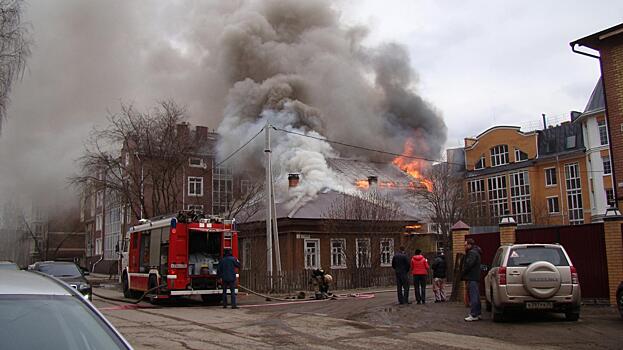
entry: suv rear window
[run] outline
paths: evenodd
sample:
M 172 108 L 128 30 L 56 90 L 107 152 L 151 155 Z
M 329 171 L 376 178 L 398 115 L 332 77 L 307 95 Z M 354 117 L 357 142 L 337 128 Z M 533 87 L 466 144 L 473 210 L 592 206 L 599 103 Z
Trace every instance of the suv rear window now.
M 537 261 L 546 261 L 556 266 L 569 266 L 569 263 L 562 249 L 554 247 L 534 246 L 528 246 L 530 247 L 512 248 L 509 255 L 507 266 L 512 267 L 527 266 Z

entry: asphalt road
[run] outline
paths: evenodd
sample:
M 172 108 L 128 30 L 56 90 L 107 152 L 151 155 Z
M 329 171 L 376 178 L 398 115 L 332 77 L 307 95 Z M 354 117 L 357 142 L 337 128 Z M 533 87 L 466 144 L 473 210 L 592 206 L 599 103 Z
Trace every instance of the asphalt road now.
M 396 305 L 395 292 L 385 292 L 327 301 L 292 303 L 269 303 L 256 296 L 239 296 L 240 310 L 224 309 L 217 304 L 205 305 L 198 300 L 182 300 L 170 305 L 153 306 L 147 303 L 132 305 L 95 298 L 94 303 L 131 343 L 137 349 L 206 349 L 210 348 L 247 349 L 281 348 L 288 349 L 309 349 L 413 348 L 494 349 L 621 349 L 623 342 L 623 323 L 613 308 L 601 306 L 584 306 L 579 322 L 567 322 L 562 315 L 518 315 L 501 324 L 491 322 L 488 313 L 483 314 L 483 321 L 468 323 L 463 320 L 468 310 L 458 303 Z M 119 298 L 122 293 L 109 289 L 97 289 L 96 293 Z

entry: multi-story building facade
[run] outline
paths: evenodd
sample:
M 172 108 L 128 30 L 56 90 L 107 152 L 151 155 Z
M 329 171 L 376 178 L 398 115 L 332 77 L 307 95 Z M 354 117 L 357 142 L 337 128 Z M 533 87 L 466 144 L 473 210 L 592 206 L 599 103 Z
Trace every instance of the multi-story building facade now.
M 496 225 L 502 216 L 508 214 L 513 215 L 519 225 L 538 224 L 583 224 L 591 221 L 586 164 L 584 157 L 583 135 L 580 126 L 566 122 L 558 126 L 536 131 L 522 132 L 520 127 L 510 126 L 497 126 L 489 129 L 474 138 L 465 138 L 466 189 L 471 211 L 469 220 L 472 225 Z
M 198 126 L 192 131 L 187 123 L 177 125 L 176 137 L 189 138 L 195 146 L 188 154 L 179 167 L 172 172 L 173 179 L 169 183 L 173 188 L 163 192 L 151 174 L 157 172 L 157 167 L 162 165 L 163 160 L 156 155 L 149 155 L 138 151 L 136 146 L 125 144 L 120 151 L 120 157 L 127 172 L 133 172 L 134 176 L 127 176 L 126 181 L 134 179 L 140 183 L 134 184 L 144 199 L 142 203 L 136 199 L 131 205 L 122 194 L 101 185 L 93 185 L 83 196 L 81 216 L 86 232 L 86 254 L 89 267 L 95 271 L 107 273 L 116 273 L 120 242 L 123 238 L 129 227 L 137 223 L 139 219 L 157 215 L 171 214 L 182 209 L 193 209 L 221 215 L 223 209 L 227 209 L 233 197 L 233 177 L 231 169 L 215 167 L 215 146 L 217 139 L 217 134 L 209 131 L 207 127 Z M 108 175 L 103 172 L 96 175 L 101 182 Z M 216 175 L 213 182 L 213 167 Z M 166 202 L 167 206 L 160 206 Z
M 604 93 L 605 122 L 608 133 L 610 156 L 610 165 L 612 169 L 612 183 L 619 209 L 623 209 L 623 23 L 572 42 L 571 46 L 574 52 L 599 59 L 601 70 L 603 95 Z M 597 51 L 599 55 L 588 52 L 584 49 L 580 50 L 575 48 L 579 46 L 592 49 Z
M 609 147 L 608 124 L 605 114 L 605 101 L 603 93 L 603 85 L 600 78 L 592 93 L 583 113 L 574 113 L 573 122 L 582 126 L 584 142 L 586 149 L 587 175 L 589 180 L 590 188 L 591 215 L 593 221 L 600 220 L 608 207 L 615 202 L 614 197 L 614 191 L 612 175 L 612 160 Z

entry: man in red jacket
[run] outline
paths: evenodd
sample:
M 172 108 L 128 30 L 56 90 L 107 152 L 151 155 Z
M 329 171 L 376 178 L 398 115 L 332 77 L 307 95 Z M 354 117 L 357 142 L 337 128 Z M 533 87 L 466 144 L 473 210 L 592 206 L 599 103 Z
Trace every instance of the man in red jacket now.
M 415 290 L 415 293 L 417 304 L 425 304 L 426 278 L 428 274 L 429 265 L 427 259 L 421 255 L 421 250 L 416 248 L 415 255 L 411 259 L 411 270 L 412 272 Z

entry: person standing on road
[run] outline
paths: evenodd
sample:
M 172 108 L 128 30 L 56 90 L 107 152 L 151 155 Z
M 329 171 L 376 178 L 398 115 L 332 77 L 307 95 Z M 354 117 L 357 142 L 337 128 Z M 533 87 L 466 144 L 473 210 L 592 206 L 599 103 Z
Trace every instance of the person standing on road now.
M 404 246 L 401 246 L 398 252 L 393 256 L 392 263 L 392 267 L 395 271 L 396 277 L 397 290 L 398 300 L 399 304 L 409 304 L 409 284 L 408 275 L 410 268 L 410 262 L 405 250 Z
M 480 247 L 476 245 L 473 239 L 470 238 L 465 241 L 465 247 L 466 255 L 463 263 L 462 278 L 468 282 L 468 292 L 470 304 L 470 314 L 465 319 L 465 321 L 476 321 L 481 319 L 481 304 L 480 299 L 479 284 L 481 272 L 481 257 L 482 251 Z
M 446 275 L 446 271 L 447 267 L 444 254 L 443 253 L 439 253 L 433 262 L 431 267 L 433 272 L 433 290 L 435 297 L 435 302 L 446 302 L 446 297 L 444 287 Z
M 411 259 L 411 270 L 412 272 L 415 290 L 415 295 L 417 304 L 425 304 L 426 279 L 428 274 L 429 266 L 427 259 L 422 255 L 420 249 L 416 249 L 415 254 Z
M 223 308 L 227 308 L 227 289 L 229 289 L 231 294 L 231 301 L 232 309 L 237 309 L 235 289 L 236 287 L 236 268 L 240 268 L 240 263 L 237 258 L 233 257 L 232 254 L 231 249 L 226 248 L 224 251 L 224 256 L 219 263 L 217 269 L 217 276 L 221 279 L 222 285 L 223 290 L 222 299 Z

